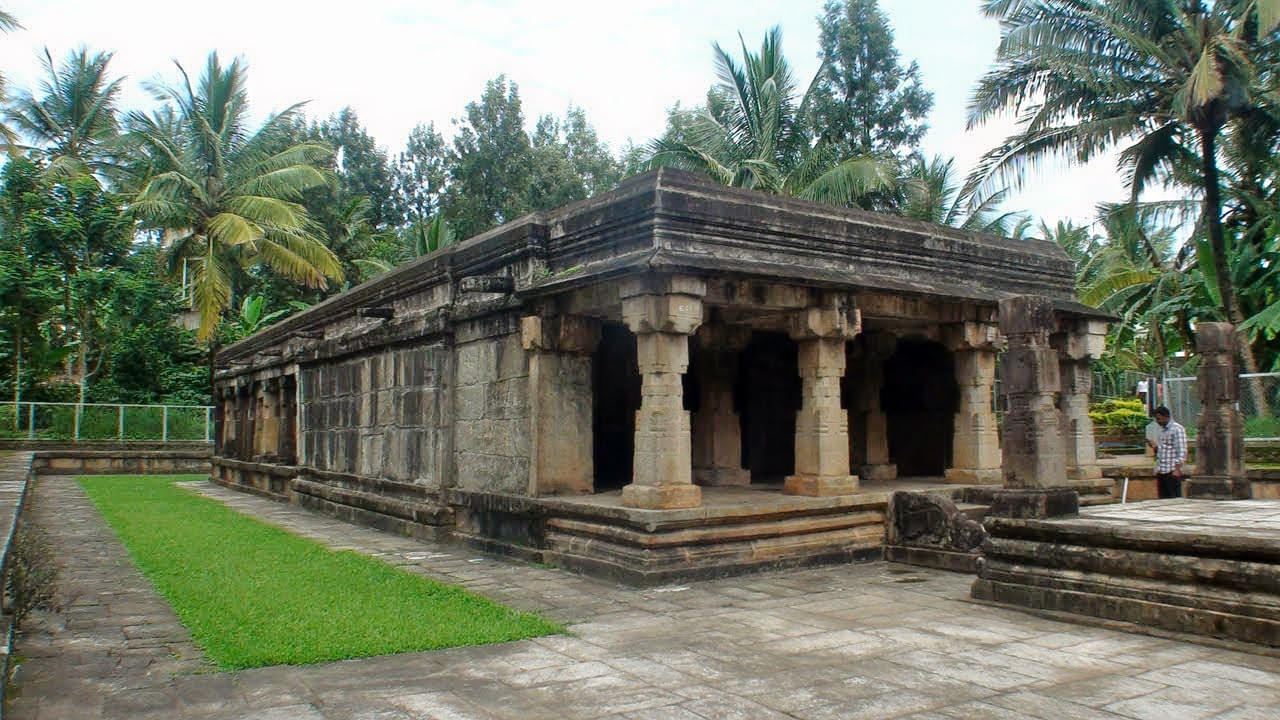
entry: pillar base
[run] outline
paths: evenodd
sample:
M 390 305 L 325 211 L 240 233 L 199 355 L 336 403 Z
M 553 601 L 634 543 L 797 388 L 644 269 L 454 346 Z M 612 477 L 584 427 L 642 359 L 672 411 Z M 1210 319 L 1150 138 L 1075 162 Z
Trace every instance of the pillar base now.
M 815 497 L 836 496 L 853 494 L 859 487 L 859 478 L 853 475 L 843 476 L 792 475 L 785 478 L 783 494 Z
M 944 471 L 945 481 L 950 484 L 987 485 L 998 485 L 1003 483 L 1003 476 L 1001 468 L 970 469 L 972 468 L 948 468 Z
M 1081 481 L 1098 479 L 1102 477 L 1102 472 L 1100 466 L 1096 465 L 1081 465 L 1067 468 L 1067 476 L 1069 481 Z
M 1251 499 L 1252 495 L 1251 483 L 1247 478 L 1228 476 L 1193 476 L 1184 482 L 1184 497 L 1192 499 L 1231 500 Z
M 898 476 L 897 464 L 887 463 L 881 463 L 879 464 L 868 464 L 860 466 L 859 471 L 859 476 L 863 481 L 872 482 L 882 482 L 895 480 Z
M 638 485 L 633 483 L 623 487 L 621 497 L 623 506 L 644 509 L 674 509 L 698 507 L 701 505 L 701 488 L 695 485 L 686 484 L 660 486 Z
M 748 486 L 751 481 L 751 475 L 749 470 L 742 468 L 693 468 L 694 483 L 701 486 Z
M 1079 495 L 1075 490 L 1063 488 L 1039 489 L 1006 489 L 995 491 L 987 516 L 992 517 L 1021 518 L 1039 519 L 1053 517 L 1076 516 L 1079 510 Z

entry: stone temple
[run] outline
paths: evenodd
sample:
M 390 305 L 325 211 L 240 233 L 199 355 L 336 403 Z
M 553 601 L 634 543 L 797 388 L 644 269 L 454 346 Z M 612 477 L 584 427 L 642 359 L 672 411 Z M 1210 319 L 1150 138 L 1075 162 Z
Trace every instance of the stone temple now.
M 1041 475 L 1088 498 L 1106 495 L 1087 413 L 1091 361 L 1102 349 L 1106 317 L 1073 301 L 1073 264 L 1054 243 L 1011 240 L 715 185 L 696 175 L 665 169 L 632 178 L 614 191 L 546 213 L 532 214 L 388 272 L 223 350 L 217 357 L 215 480 L 287 500 L 345 519 L 419 537 L 467 541 L 500 552 L 641 584 L 760 568 L 881 556 L 893 490 L 940 490 L 962 505 L 994 485 L 1016 488 Z M 1015 296 L 1036 296 L 1046 307 L 1044 333 L 1018 341 L 1003 369 L 1027 392 L 1010 394 L 1013 434 L 1004 441 L 1039 449 L 1002 465 L 1001 438 L 993 407 L 997 362 L 1007 343 L 999 322 L 999 302 Z

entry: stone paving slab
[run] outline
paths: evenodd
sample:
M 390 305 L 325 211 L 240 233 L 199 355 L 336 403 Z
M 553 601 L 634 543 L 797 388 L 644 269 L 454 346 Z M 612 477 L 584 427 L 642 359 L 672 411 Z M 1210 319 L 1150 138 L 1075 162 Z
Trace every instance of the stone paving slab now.
M 301 667 L 273 667 L 228 674 L 207 672 L 171 623 L 171 613 L 132 565 L 79 488 L 69 479 L 43 478 L 37 491 L 46 502 L 40 516 L 58 535 L 71 598 L 66 616 L 47 617 L 24 636 L 19 650 L 36 649 L 20 671 L 12 718 L 147 718 L 325 720 L 348 718 L 688 719 L 711 718 L 1273 718 L 1280 707 L 1280 659 L 1060 622 L 966 601 L 971 576 L 875 563 L 780 572 L 640 590 L 480 554 L 462 546 L 429 544 L 357 527 L 264 499 L 203 483 L 192 488 L 250 515 L 334 547 L 369 553 L 412 572 L 454 582 L 521 609 L 538 611 L 569 626 L 570 634 L 505 644 L 388 656 Z M 155 646 L 131 647 L 124 628 L 156 623 L 182 658 L 162 660 Z

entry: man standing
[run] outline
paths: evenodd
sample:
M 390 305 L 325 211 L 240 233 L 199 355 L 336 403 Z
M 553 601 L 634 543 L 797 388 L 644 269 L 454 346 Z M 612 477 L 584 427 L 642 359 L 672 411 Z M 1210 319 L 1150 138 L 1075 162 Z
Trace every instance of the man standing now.
M 1181 424 L 1172 421 L 1169 409 L 1163 405 L 1155 409 L 1154 417 L 1159 429 L 1154 440 L 1148 439 L 1148 445 L 1152 447 L 1156 460 L 1155 469 L 1159 499 L 1182 497 L 1182 465 L 1187 455 L 1187 442 L 1185 429 Z

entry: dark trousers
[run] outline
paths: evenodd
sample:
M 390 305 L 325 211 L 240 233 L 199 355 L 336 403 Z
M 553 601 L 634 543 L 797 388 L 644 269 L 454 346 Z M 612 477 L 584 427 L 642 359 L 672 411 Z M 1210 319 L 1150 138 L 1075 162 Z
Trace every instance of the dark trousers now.
M 1158 497 L 1162 499 L 1182 497 L 1182 481 L 1180 477 L 1176 477 L 1171 473 L 1157 473 L 1156 476 L 1157 481 Z

